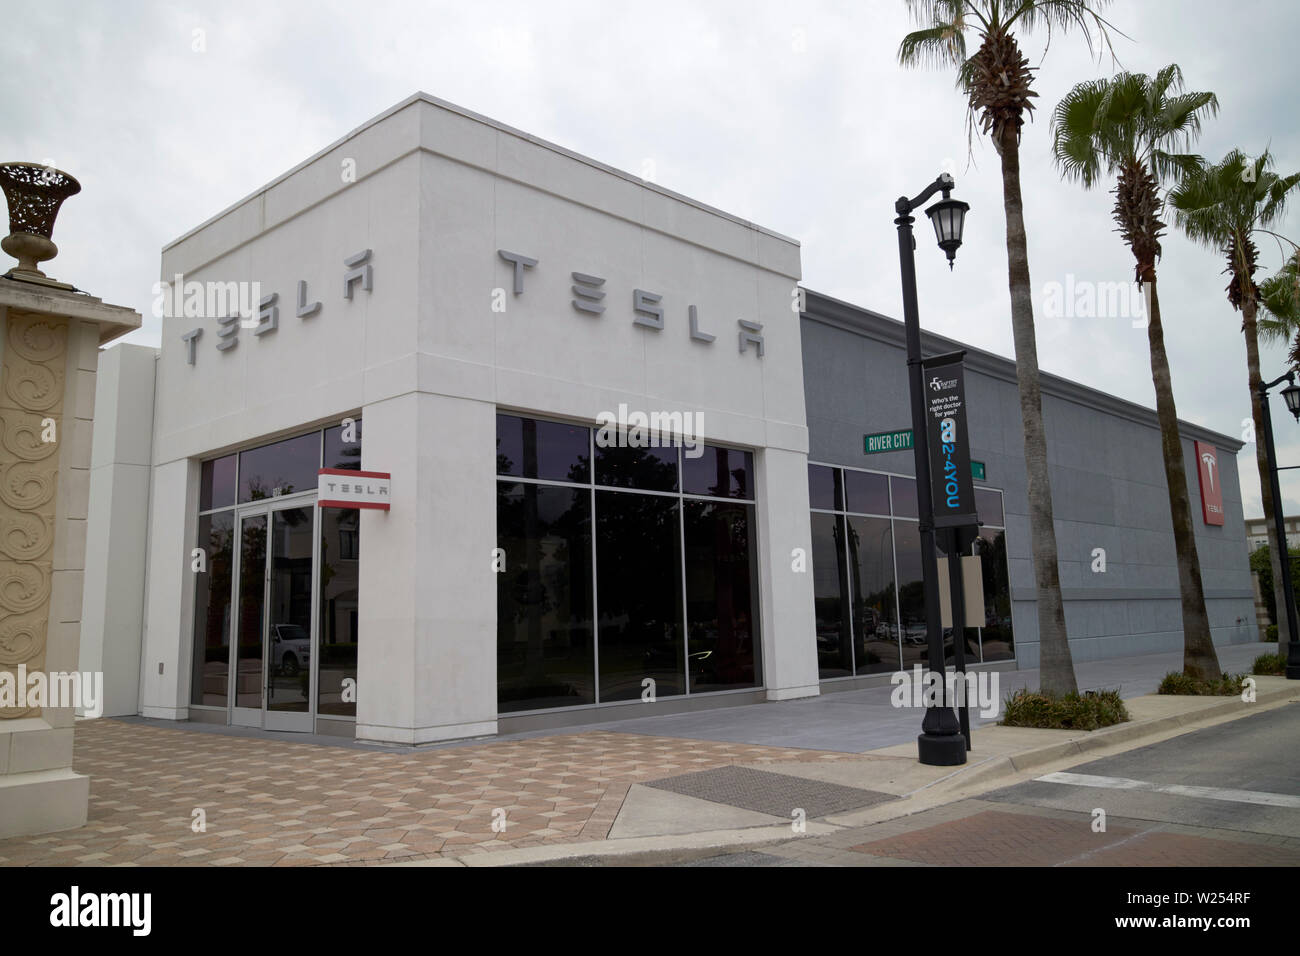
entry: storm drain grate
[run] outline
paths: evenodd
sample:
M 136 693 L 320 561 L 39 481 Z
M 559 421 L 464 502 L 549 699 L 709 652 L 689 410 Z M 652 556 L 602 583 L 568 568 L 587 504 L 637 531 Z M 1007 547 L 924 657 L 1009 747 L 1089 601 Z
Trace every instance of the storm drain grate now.
M 646 783 L 650 787 L 788 819 L 796 808 L 802 808 L 809 819 L 896 799 L 895 795 L 783 774 L 732 765 L 662 779 Z

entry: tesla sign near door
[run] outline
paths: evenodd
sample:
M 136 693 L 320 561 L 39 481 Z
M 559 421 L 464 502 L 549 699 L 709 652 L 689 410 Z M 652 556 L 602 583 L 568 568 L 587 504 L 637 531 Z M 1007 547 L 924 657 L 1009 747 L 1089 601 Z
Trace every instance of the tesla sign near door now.
M 1204 524 L 1220 526 L 1224 525 L 1223 492 L 1216 447 L 1196 440 L 1194 447 L 1196 456 L 1203 512 Z
M 318 506 L 348 509 L 367 509 L 390 510 L 390 495 L 391 473 L 321 468 L 318 473 Z

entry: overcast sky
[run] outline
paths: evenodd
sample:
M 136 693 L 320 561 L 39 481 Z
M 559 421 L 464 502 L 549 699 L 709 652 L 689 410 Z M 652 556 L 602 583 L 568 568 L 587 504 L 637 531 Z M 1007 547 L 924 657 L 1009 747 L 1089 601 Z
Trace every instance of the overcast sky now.
M 54 236 L 62 251 L 48 273 L 145 315 L 145 326 L 128 340 L 157 345 L 160 321 L 148 315 L 163 246 L 418 89 L 435 95 L 800 240 L 805 286 L 899 318 L 901 307 L 892 203 L 901 193 L 915 194 L 946 166 L 972 208 L 955 272 L 950 274 L 925 222 L 919 223 L 918 272 L 923 326 L 974 345 L 1012 356 L 999 159 L 985 140 L 968 156 L 964 103 L 948 70 L 905 70 L 896 64 L 898 41 L 910 27 L 902 0 L 833 3 L 719 2 L 343 2 L 85 3 L 42 0 L 10 5 L 0 51 L 4 159 L 49 162 L 79 178 L 84 191 L 64 204 Z M 1115 72 L 1111 59 L 1091 57 L 1080 35 L 1021 37 L 1036 67 L 1037 115 L 1022 139 L 1022 176 L 1041 368 L 1153 408 L 1147 334 L 1127 316 L 1051 318 L 1044 314 L 1049 283 L 1130 281 L 1134 263 L 1110 220 L 1111 196 L 1061 181 L 1050 159 L 1049 113 L 1073 83 Z M 1285 0 L 1145 0 L 1109 6 L 1121 68 L 1151 73 L 1171 62 L 1181 64 L 1189 89 L 1215 91 L 1222 107 L 1194 148 L 1215 162 L 1234 146 L 1254 156 L 1268 146 L 1285 174 L 1300 169 L 1300 125 L 1296 121 L 1300 6 Z M 1225 300 L 1222 257 L 1183 239 L 1172 227 L 1159 268 L 1162 311 L 1179 417 L 1238 437 L 1250 412 L 1241 321 Z M 1300 464 L 1300 431 L 1277 400 L 1274 415 L 1282 464 Z M 1253 444 L 1238 455 L 1247 517 L 1261 512 Z M 1282 473 L 1288 515 L 1300 512 L 1300 472 Z M 1264 275 L 1278 267 L 1284 254 L 1272 239 L 1260 239 Z M 1262 351 L 1266 378 L 1284 371 L 1284 346 Z M 1299 198 L 1278 231 L 1300 241 Z

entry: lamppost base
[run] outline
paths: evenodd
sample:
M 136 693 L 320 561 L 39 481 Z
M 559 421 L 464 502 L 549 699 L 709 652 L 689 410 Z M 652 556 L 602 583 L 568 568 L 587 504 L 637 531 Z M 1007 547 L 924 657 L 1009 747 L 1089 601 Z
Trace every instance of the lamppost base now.
M 1289 664 L 1285 669 L 1285 677 L 1289 680 L 1300 680 L 1300 666 L 1292 665 Z
M 924 733 L 918 736 L 918 756 L 920 764 L 934 766 L 953 766 L 966 764 L 966 748 L 965 739 L 960 733 L 940 735 Z

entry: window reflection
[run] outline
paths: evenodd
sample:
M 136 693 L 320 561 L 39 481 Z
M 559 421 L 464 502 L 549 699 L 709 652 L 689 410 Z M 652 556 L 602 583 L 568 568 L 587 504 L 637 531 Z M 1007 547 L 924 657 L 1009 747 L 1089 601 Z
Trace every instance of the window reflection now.
M 684 493 L 696 495 L 749 499 L 754 498 L 753 467 L 753 456 L 751 452 L 708 445 L 693 448 L 694 453 L 703 453 L 693 458 L 691 449 L 682 449 L 682 479 Z
M 602 447 L 597 445 L 595 452 L 596 468 L 596 484 L 610 486 L 670 492 L 678 490 L 678 468 L 677 447 Z
M 498 575 L 498 705 L 501 712 L 594 703 L 595 697 L 592 622 L 590 492 L 584 489 L 501 482 L 497 488 L 497 544 L 505 553 L 505 572 Z
M 323 467 L 335 469 L 361 470 L 361 460 L 362 422 L 358 419 L 347 425 L 341 425 L 325 429 L 323 435 Z
M 841 469 L 809 464 L 808 469 L 810 508 L 822 510 L 843 510 L 843 500 L 841 482 Z
M 985 604 L 985 614 L 981 637 L 983 662 L 1014 660 L 1011 602 L 1008 573 L 1005 531 L 999 529 L 983 528 L 975 544 L 976 551 L 982 558 L 983 585 Z
M 853 670 L 849 616 L 847 569 L 845 550 L 845 521 L 844 516 L 814 513 L 810 515 L 812 531 L 812 569 L 814 577 L 815 617 L 816 640 L 820 675 L 823 679 L 852 675 Z
M 809 487 L 812 531 L 815 608 L 820 676 L 824 678 L 886 672 L 928 662 L 928 637 L 918 521 L 903 516 L 917 514 L 916 482 L 911 478 L 819 465 L 809 465 Z M 1005 534 L 1001 527 L 984 527 L 972 548 L 980 555 L 986 604 L 981 626 L 965 629 L 965 652 L 967 664 L 1014 659 Z M 1002 493 L 996 489 L 976 489 L 979 510 L 985 522 L 1004 521 Z M 943 631 L 946 663 L 955 661 L 952 628 Z M 980 618 L 977 610 L 967 618 Z M 821 513 L 822 508 L 841 514 Z
M 855 672 L 859 675 L 895 671 L 899 666 L 899 641 L 895 607 L 892 534 L 889 519 L 849 516 L 847 520 L 854 643 Z
M 898 627 L 901 646 L 902 669 L 907 670 L 917 663 L 925 664 L 928 660 L 926 616 L 919 529 L 917 521 L 894 521 L 900 623 Z
M 656 698 L 685 693 L 682 629 L 682 585 L 679 498 L 597 490 L 595 503 L 597 568 L 600 695 L 602 702 L 641 698 L 646 677 L 653 679 Z M 706 676 L 697 670 L 697 679 Z
M 248 502 L 316 489 L 321 450 L 321 432 L 316 432 L 242 452 L 239 457 L 239 472 L 240 502 Z
M 689 674 L 691 692 L 715 691 L 755 685 L 761 681 L 757 667 L 758 601 L 757 560 L 754 537 L 754 505 L 687 500 L 685 504 L 687 617 L 689 621 Z
M 582 426 L 497 414 L 497 474 L 529 478 L 586 483 L 590 481 L 590 430 Z
M 846 470 L 844 476 L 846 503 L 845 510 L 855 512 L 886 516 L 890 514 L 888 479 L 886 475 Z
M 358 592 L 359 574 L 358 543 L 360 510 L 325 508 L 320 510 L 320 568 L 319 653 L 317 710 L 321 715 L 356 716 L 355 694 L 345 694 L 344 680 L 356 681 L 359 637 L 358 626 Z
M 914 478 L 891 476 L 890 481 L 893 513 L 894 517 L 917 518 L 919 513 L 916 483 Z
M 200 498 L 199 511 L 205 511 L 227 507 L 235 503 L 236 489 L 236 456 L 232 454 L 221 458 L 204 462 L 201 467 Z
M 234 512 L 225 512 L 199 518 L 198 546 L 206 551 L 207 570 L 196 575 L 196 591 L 190 700 L 192 704 L 226 707 L 228 701 L 230 657 L 231 603 L 233 562 Z

